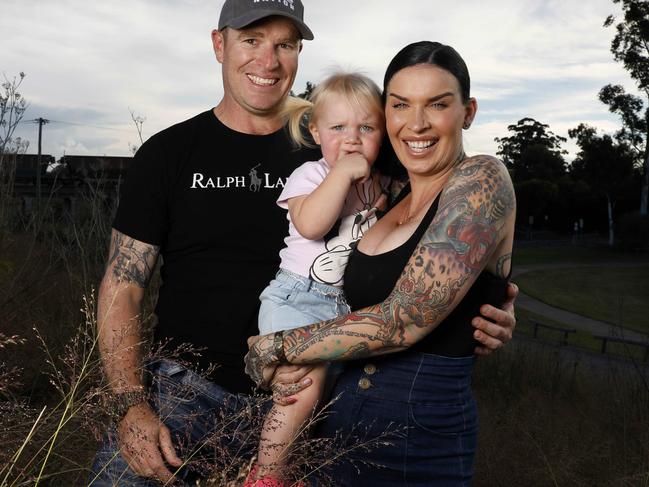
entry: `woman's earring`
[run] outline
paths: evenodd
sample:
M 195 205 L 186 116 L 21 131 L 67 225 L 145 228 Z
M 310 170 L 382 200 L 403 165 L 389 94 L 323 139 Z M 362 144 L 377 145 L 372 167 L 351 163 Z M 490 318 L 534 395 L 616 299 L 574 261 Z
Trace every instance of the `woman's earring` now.
M 463 126 L 463 130 L 464 129 L 466 130 L 470 128 L 470 124 L 471 125 L 469 121 L 465 121 Z

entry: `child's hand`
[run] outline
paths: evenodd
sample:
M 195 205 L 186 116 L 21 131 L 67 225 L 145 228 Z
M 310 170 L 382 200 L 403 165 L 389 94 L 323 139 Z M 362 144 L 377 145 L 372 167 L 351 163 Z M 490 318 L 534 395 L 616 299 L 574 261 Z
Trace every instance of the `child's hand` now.
M 371 165 L 363 155 L 359 153 L 352 153 L 350 154 L 343 155 L 335 162 L 334 170 L 342 171 L 349 176 L 351 182 L 364 182 L 370 177 Z

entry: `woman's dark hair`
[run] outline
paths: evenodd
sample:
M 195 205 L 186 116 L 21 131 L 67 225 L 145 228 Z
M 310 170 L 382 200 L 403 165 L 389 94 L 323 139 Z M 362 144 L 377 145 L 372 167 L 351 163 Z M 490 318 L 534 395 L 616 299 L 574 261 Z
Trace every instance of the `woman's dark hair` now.
M 444 69 L 453 75 L 458 81 L 463 103 L 467 103 L 470 98 L 470 78 L 467 66 L 461 56 L 451 47 L 438 42 L 424 41 L 410 44 L 399 51 L 389 64 L 384 77 L 383 88 L 383 97 L 385 102 L 388 85 L 393 76 L 399 71 L 405 68 L 422 64 L 429 64 Z

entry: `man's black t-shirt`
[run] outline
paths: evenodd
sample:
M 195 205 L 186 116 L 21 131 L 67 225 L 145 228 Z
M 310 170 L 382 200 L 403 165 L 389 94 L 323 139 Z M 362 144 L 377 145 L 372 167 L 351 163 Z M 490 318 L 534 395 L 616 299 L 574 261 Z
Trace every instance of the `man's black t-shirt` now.
M 243 357 L 247 350 L 246 338 L 257 333 L 258 296 L 278 270 L 279 254 L 287 229 L 286 212 L 275 204 L 289 175 L 300 163 L 320 157 L 315 151 L 293 149 L 285 130 L 262 136 L 239 133 L 223 125 L 210 110 L 165 130 L 150 138 L 138 151 L 123 188 L 114 228 L 134 239 L 160 247 L 163 263 L 161 270 L 162 283 L 156 308 L 158 322 L 155 335 L 157 340 L 170 340 L 172 345 L 187 343 L 207 349 L 196 360 L 203 368 L 209 363 L 217 364 L 212 380 L 233 392 L 248 392 L 252 384 L 243 372 Z

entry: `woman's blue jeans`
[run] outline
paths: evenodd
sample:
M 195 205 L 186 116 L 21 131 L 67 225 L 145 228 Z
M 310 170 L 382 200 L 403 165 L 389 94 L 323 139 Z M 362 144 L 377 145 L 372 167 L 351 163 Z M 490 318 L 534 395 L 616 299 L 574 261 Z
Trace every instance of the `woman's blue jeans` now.
M 339 379 L 332 395 L 340 397 L 333 405 L 331 413 L 315 435 L 329 438 L 342 430 L 344 435 L 353 430 L 355 435 L 365 434 L 368 440 L 379 437 L 385 431 L 398 431 L 385 438 L 391 445 L 352 452 L 350 460 L 333 468 L 329 473 L 340 486 L 470 486 L 472 477 L 478 427 L 476 406 L 471 387 L 471 378 L 475 357 L 452 358 L 409 351 L 350 363 Z

